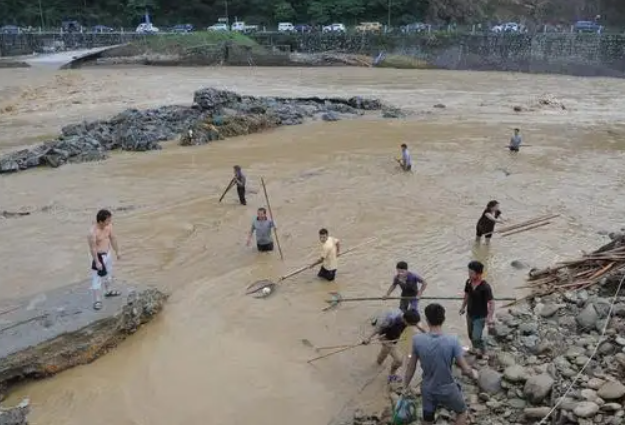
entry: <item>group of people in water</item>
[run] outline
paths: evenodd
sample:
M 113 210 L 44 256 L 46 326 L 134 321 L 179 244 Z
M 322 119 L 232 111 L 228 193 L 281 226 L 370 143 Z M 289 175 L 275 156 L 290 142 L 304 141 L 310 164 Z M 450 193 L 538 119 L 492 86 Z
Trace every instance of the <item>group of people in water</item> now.
M 387 312 L 383 316 L 372 321 L 373 331 L 361 343 L 368 344 L 376 337 L 382 345 L 376 361 L 381 365 L 390 356 L 392 360 L 388 382 L 401 382 L 408 389 L 420 361 L 423 371 L 421 390 L 424 424 L 433 423 L 437 408 L 444 407 L 456 413 L 456 424 L 463 425 L 467 420 L 467 407 L 460 387 L 452 375 L 452 363 L 456 363 L 467 376 L 476 379 L 477 375 L 465 359 L 465 352 L 456 336 L 444 334 L 442 327 L 447 317 L 445 308 L 437 303 L 428 304 L 424 310 L 427 327 L 423 326 L 419 309 L 419 301 L 428 287 L 427 281 L 418 274 L 410 270 L 407 261 L 399 261 L 396 265 L 396 275 L 383 298 L 388 298 L 398 288 L 402 291 L 398 308 Z M 491 286 L 483 279 L 484 265 L 478 261 L 472 261 L 467 265 L 468 277 L 464 286 L 464 296 L 458 313 L 466 316 L 467 331 L 471 344 L 470 352 L 479 359 L 487 356 L 483 339 L 484 330 L 493 324 L 494 312 L 494 298 Z M 95 224 L 90 231 L 88 240 L 91 256 L 93 308 L 97 310 L 102 308 L 103 298 L 119 296 L 120 292 L 111 288 L 112 276 L 112 255 L 121 256 L 112 224 L 112 212 L 104 209 L 97 212 Z M 341 247 L 340 239 L 330 236 L 328 229 L 322 228 L 318 233 L 320 248 L 318 277 L 326 281 L 335 281 Z M 274 250 L 273 232 L 278 228 L 266 208 L 260 207 L 252 221 L 247 238 L 248 247 L 255 236 L 257 251 L 270 252 Z M 494 232 L 495 225 L 504 221 L 497 201 L 491 200 L 476 223 L 476 241 L 480 241 L 483 236 L 488 243 Z M 397 375 L 404 358 L 396 346 L 408 327 L 416 327 L 420 333 L 413 336 L 410 355 L 403 378 Z M 235 165 L 233 178 L 240 204 L 246 205 L 246 178 L 240 166 Z M 399 165 L 403 171 L 412 171 L 412 159 L 406 144 L 402 144 Z M 517 153 L 522 141 L 516 128 L 510 143 L 510 150 Z

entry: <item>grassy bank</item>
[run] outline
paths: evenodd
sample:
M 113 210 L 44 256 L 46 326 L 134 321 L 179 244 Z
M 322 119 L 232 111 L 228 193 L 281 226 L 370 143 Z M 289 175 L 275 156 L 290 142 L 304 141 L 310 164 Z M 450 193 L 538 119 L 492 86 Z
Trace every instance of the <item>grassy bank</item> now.
M 235 32 L 202 31 L 184 34 L 161 34 L 147 35 L 128 44 L 106 52 L 105 57 L 116 57 L 137 56 L 146 54 L 161 55 L 180 55 L 193 50 L 211 47 L 212 45 L 216 48 L 227 42 L 231 42 L 233 46 L 249 47 L 255 50 L 262 50 L 261 46 L 253 40 L 242 34 Z

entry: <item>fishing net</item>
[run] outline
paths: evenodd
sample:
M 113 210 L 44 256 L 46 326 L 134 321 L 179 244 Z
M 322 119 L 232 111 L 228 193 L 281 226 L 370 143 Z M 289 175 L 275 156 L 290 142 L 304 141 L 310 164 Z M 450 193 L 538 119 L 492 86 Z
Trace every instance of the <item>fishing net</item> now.
M 414 397 L 410 396 L 401 396 L 397 402 L 394 409 L 392 418 L 391 423 L 393 425 L 405 425 L 409 424 L 413 422 L 417 419 L 417 405 Z

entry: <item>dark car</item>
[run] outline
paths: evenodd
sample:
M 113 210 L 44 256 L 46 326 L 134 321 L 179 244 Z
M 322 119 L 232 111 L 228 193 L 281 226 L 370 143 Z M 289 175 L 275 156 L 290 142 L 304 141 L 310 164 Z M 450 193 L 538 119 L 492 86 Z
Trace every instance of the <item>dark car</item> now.
M 313 28 L 311 25 L 305 24 L 298 24 L 294 26 L 295 31 L 300 33 L 304 33 L 311 32 Z
M 67 20 L 62 22 L 62 29 L 64 32 L 73 33 L 81 32 L 82 30 L 82 26 L 78 21 L 74 20 Z
M 111 33 L 115 31 L 114 28 L 102 25 L 97 25 L 93 27 L 92 32 L 95 33 Z
M 194 26 L 190 24 L 178 24 L 180 25 L 176 25 L 172 28 L 172 32 L 181 33 L 186 33 L 191 32 L 194 30 Z
M 20 28 L 17 26 L 11 25 L 8 25 L 0 27 L 0 33 L 3 34 L 19 34 L 22 32 Z
M 601 34 L 603 27 L 595 22 L 591 21 L 578 21 L 574 24 L 573 29 L 574 31 L 580 33 L 592 33 Z

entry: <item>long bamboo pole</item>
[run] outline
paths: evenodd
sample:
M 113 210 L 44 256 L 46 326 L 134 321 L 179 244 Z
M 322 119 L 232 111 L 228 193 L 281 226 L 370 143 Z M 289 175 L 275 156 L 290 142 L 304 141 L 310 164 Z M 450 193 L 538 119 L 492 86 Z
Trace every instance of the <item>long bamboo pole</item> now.
M 261 176 L 261 182 L 270 217 L 273 221 L 274 220 L 274 216 L 273 215 L 272 210 L 265 183 L 263 178 Z M 281 259 L 282 260 L 284 260 L 283 251 L 282 253 L 281 245 L 279 240 L 278 231 L 274 223 L 273 229 L 275 234 L 276 239 L 276 243 L 278 248 Z

